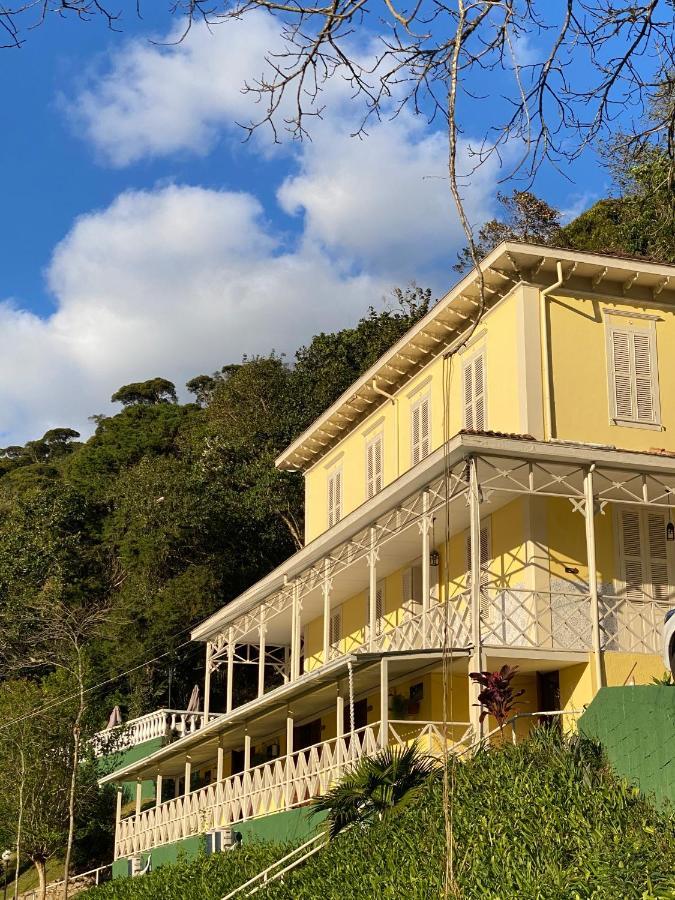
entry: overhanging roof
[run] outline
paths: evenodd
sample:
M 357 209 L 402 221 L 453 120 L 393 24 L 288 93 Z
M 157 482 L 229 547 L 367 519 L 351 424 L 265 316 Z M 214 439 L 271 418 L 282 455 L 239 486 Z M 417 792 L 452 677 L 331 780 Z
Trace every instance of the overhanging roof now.
M 479 307 L 480 285 L 478 270 L 474 269 L 462 279 L 412 328 L 276 459 L 277 468 L 288 470 L 307 470 L 323 457 L 362 420 L 387 401 L 375 390 L 375 386 L 388 393 L 396 392 L 434 358 L 452 346 L 472 324 Z M 545 286 L 557 282 L 557 262 L 563 263 L 565 282 L 559 292 L 621 299 L 625 302 L 675 304 L 675 267 L 636 259 L 509 241 L 501 244 L 482 261 L 480 268 L 483 274 L 487 309 L 522 282 Z

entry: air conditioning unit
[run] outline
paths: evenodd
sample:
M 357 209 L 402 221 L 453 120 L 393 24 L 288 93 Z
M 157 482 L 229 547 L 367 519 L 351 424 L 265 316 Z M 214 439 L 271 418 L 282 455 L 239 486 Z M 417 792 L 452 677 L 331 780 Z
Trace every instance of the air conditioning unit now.
M 135 877 L 146 874 L 151 871 L 151 856 L 149 853 L 144 865 L 143 862 L 143 858 L 141 854 L 137 854 L 129 858 L 129 877 Z
M 242 834 L 229 828 L 216 828 L 206 832 L 206 853 L 210 855 L 232 849 L 238 846 L 242 840 Z

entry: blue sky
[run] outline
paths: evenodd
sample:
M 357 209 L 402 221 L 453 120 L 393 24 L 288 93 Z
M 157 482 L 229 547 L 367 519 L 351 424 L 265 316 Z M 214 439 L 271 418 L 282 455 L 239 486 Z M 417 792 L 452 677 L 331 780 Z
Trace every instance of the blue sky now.
M 310 142 L 273 147 L 264 134 L 245 144 L 236 123 L 251 114 L 251 100 L 239 91 L 244 77 L 260 70 L 262 52 L 276 39 L 273 21 L 259 15 L 210 33 L 198 28 L 177 48 L 153 46 L 147 38 L 168 32 L 172 21 L 126 20 L 122 34 L 110 32 L 102 23 L 55 20 L 30 33 L 22 50 L 0 50 L 4 122 L 0 151 L 2 240 L 0 244 L 0 445 L 28 440 L 55 426 L 70 425 L 89 433 L 89 414 L 110 411 L 109 396 L 121 383 L 161 375 L 182 385 L 187 378 L 239 359 L 244 352 L 291 351 L 314 333 L 353 323 L 371 303 L 378 306 L 392 286 L 414 281 L 440 292 L 456 278 L 450 267 L 463 240 L 444 180 L 446 145 L 444 133 L 407 114 L 373 127 L 367 141 L 350 138 L 355 106 L 339 84 L 328 89 L 329 109 Z M 573 184 L 551 171 L 542 172 L 535 190 L 564 210 L 586 207 L 609 187 L 609 180 L 590 153 L 572 170 Z M 493 214 L 500 170 L 492 163 L 476 176 L 466 201 L 474 223 Z M 480 125 L 467 107 L 466 140 Z

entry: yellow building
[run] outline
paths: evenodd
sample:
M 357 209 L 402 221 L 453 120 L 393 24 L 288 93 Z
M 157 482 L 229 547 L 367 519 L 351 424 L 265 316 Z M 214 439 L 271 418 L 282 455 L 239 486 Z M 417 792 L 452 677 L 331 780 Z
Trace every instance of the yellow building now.
M 523 695 L 516 730 L 525 732 L 538 713 L 559 711 L 573 718 L 603 685 L 641 684 L 663 673 L 660 651 L 662 626 L 675 586 L 675 536 L 670 510 L 675 480 L 675 267 L 513 242 L 500 245 L 455 287 L 278 458 L 278 468 L 303 472 L 306 488 L 306 546 L 194 630 L 192 637 L 206 645 L 204 726 L 109 775 L 105 781 L 156 780 L 156 801 L 143 810 L 140 789 L 134 812 L 118 819 L 115 855 L 119 860 L 209 831 L 302 807 L 358 758 L 386 745 L 418 740 L 428 752 L 466 748 L 482 736 L 476 693 L 468 672 L 517 664 Z M 210 713 L 211 677 L 216 669 L 227 674 L 223 714 Z M 257 687 L 253 698 L 236 706 L 238 677 Z

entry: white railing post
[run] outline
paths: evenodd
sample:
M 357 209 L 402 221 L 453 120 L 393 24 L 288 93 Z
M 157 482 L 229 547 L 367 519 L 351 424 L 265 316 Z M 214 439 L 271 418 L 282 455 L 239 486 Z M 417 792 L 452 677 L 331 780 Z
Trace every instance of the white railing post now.
M 329 661 L 330 649 L 330 600 L 331 580 L 329 577 L 329 562 L 326 558 L 324 562 L 323 593 L 323 663 L 325 664 Z
M 204 693 L 203 709 L 204 719 L 204 725 L 208 720 L 210 705 L 211 681 L 211 669 L 212 647 L 211 641 L 206 641 L 206 648 L 205 672 Z
M 299 584 L 294 580 L 292 588 L 292 617 L 291 670 L 291 680 L 294 681 L 300 677 L 301 634 L 301 604 L 299 594 Z
M 426 647 L 429 639 L 428 630 L 428 616 L 430 604 L 430 544 L 431 518 L 429 514 L 430 500 L 430 492 L 426 489 L 423 493 L 423 514 L 419 523 L 422 539 L 422 648 Z
M 233 626 L 230 626 L 228 630 L 227 666 L 227 681 L 226 710 L 228 714 L 232 711 L 233 701 L 234 660 L 234 651 L 235 651 Z
M 475 458 L 471 457 L 469 461 L 470 469 L 469 499 L 470 511 L 470 528 L 471 550 L 470 568 L 471 580 L 470 598 L 472 642 L 473 646 L 470 663 L 471 667 L 474 671 L 482 671 L 484 667 L 484 656 L 482 648 L 481 629 L 481 559 L 479 487 L 478 483 L 477 466 Z M 469 686 L 470 696 L 470 715 L 476 739 L 482 737 L 482 726 L 480 720 L 480 708 L 476 705 L 480 686 L 471 681 Z
M 264 695 L 265 685 L 265 666 L 266 644 L 266 627 L 264 619 L 264 609 L 262 606 L 260 611 L 259 634 L 259 649 L 258 672 L 258 689 L 257 693 L 259 698 Z
M 593 652 L 595 660 L 595 670 L 596 692 L 603 686 L 604 678 L 601 650 L 599 604 L 598 595 L 596 557 L 595 546 L 594 511 L 593 475 L 593 466 L 584 474 L 585 515 L 588 579 L 590 598 L 590 604 Z
M 378 557 L 377 538 L 376 527 L 370 527 L 370 549 L 368 555 L 369 581 L 369 647 L 373 651 L 376 634 L 376 611 L 377 589 L 377 561 Z
M 380 726 L 379 744 L 382 749 L 388 747 L 388 733 L 389 729 L 388 718 L 388 657 L 382 656 L 380 662 Z

